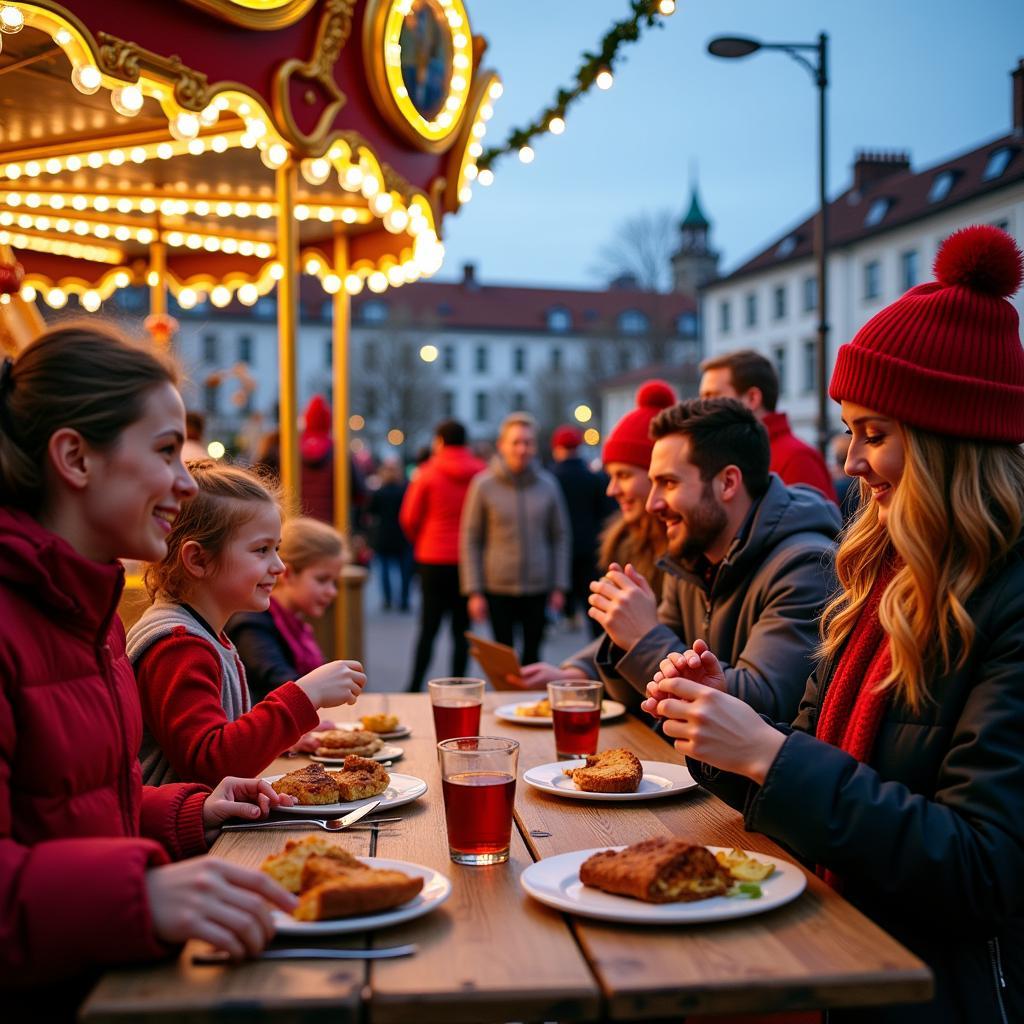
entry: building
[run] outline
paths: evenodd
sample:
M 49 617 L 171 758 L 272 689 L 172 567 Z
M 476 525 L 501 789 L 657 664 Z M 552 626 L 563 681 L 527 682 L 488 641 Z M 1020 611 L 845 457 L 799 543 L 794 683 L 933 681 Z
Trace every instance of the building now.
M 954 230 L 973 223 L 995 224 L 1024 242 L 1024 59 L 1012 73 L 1012 131 L 933 166 L 914 171 L 908 154 L 859 153 L 854 161 L 852 184 L 829 205 L 829 367 L 840 345 L 848 341 L 865 321 L 913 285 L 930 279 L 930 268 L 940 243 Z M 781 381 L 780 403 L 788 413 L 794 430 L 809 441 L 814 441 L 817 410 L 816 373 L 817 285 L 813 248 L 814 216 L 777 236 L 772 243 L 729 274 L 707 285 L 703 291 L 704 356 L 713 356 L 741 348 L 754 348 L 773 360 Z M 1024 312 L 1024 300 L 1019 294 L 1014 302 Z

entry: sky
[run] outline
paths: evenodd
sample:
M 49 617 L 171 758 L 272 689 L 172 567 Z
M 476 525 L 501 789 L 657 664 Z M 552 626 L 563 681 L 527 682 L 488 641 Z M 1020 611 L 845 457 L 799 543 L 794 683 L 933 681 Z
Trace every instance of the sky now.
M 809 74 L 783 52 L 761 52 L 741 60 L 717 60 L 706 53 L 707 42 L 717 35 L 743 35 L 769 42 L 813 42 L 822 30 L 830 36 L 828 174 L 830 196 L 848 187 L 856 150 L 908 150 L 916 170 L 1010 131 L 1010 72 L 1024 55 L 1024 1 L 1016 0 L 683 0 L 674 15 L 621 49 L 612 90 L 592 90 L 570 109 L 564 135 L 537 138 L 535 162 L 524 166 L 513 153 L 496 162 L 494 185 L 475 188 L 471 202 L 445 223 L 446 262 L 436 280 L 457 280 L 464 264 L 472 261 L 483 284 L 602 287 L 597 254 L 628 218 L 668 208 L 680 218 L 688 206 L 690 174 L 695 167 L 703 209 L 713 224 L 712 242 L 722 253 L 721 269 L 728 272 L 814 210 L 817 200 L 817 90 Z M 630 14 L 627 0 L 466 0 L 473 31 L 489 40 L 483 66 L 498 69 L 505 87 L 484 143 L 504 141 L 510 129 L 532 122 L 561 86 L 571 84 L 583 51 L 594 47 L 613 22 Z

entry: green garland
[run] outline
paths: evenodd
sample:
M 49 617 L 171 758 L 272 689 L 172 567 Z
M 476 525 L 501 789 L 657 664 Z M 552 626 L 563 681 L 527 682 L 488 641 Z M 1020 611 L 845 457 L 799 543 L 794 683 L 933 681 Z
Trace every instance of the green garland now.
M 624 44 L 636 42 L 641 34 L 641 27 L 664 27 L 660 18 L 667 17 L 659 11 L 660 0 L 630 0 L 631 16 L 614 24 L 602 38 L 599 53 L 583 52 L 584 61 L 576 72 L 574 87 L 560 89 L 556 95 L 554 103 L 544 110 L 532 124 L 512 130 L 504 143 L 486 149 L 478 161 L 480 171 L 489 168 L 497 158 L 527 145 L 536 136 L 547 132 L 549 123 L 553 117 L 564 118 L 569 107 L 592 87 L 598 74 L 603 70 L 612 71 L 620 47 Z

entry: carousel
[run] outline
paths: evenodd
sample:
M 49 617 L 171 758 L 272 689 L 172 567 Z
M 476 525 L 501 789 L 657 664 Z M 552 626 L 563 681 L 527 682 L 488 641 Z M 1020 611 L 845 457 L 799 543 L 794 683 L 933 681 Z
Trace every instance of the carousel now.
M 463 0 L 97 0 L 0 2 L 0 346 L 14 352 L 41 328 L 41 309 L 96 311 L 122 287 L 148 288 L 150 314 L 145 325 L 157 345 L 172 345 L 176 322 L 169 314 L 169 296 L 184 311 L 207 299 L 214 307 L 249 306 L 274 291 L 278 317 L 281 481 L 289 493 L 299 498 L 297 363 L 299 274 L 313 275 L 333 301 L 333 408 L 335 452 L 347 451 L 349 298 L 365 289 L 380 293 L 435 274 L 443 261 L 442 220 L 470 199 L 489 118 L 502 89 L 498 75 L 481 67 L 486 42 L 473 34 Z M 338 472 L 334 481 L 338 528 L 347 529 L 349 474 Z

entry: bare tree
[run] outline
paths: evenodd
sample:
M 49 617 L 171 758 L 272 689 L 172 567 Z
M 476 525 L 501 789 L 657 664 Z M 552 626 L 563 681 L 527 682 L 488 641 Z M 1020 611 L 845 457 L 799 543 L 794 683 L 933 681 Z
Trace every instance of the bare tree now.
M 669 209 L 637 214 L 623 222 L 617 227 L 611 240 L 598 251 L 598 262 L 590 271 L 608 283 L 623 277 L 633 278 L 638 288 L 649 291 L 669 291 L 672 281 L 671 258 L 678 244 L 675 220 Z

